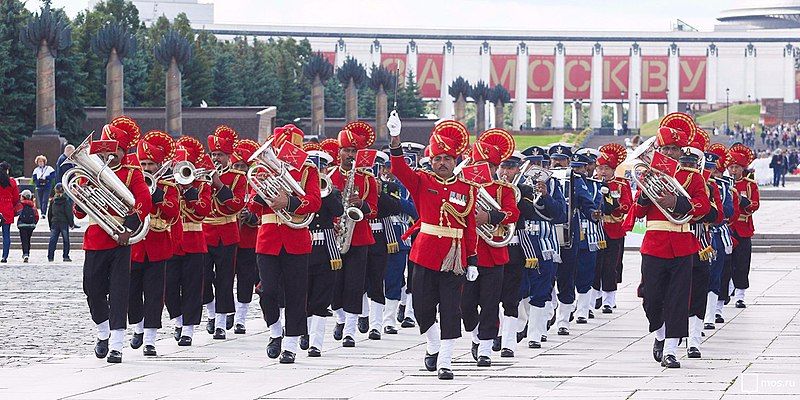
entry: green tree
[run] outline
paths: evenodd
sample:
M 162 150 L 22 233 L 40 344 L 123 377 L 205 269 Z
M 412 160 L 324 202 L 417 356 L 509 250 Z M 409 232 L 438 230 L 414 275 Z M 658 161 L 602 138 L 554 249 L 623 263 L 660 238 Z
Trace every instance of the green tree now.
M 398 113 L 401 118 L 418 118 L 423 117 L 426 112 L 425 104 L 420 97 L 419 88 L 417 84 L 413 73 L 409 72 L 403 87 L 398 90 L 397 101 Z
M 234 74 L 235 68 L 235 63 L 233 46 L 229 44 L 225 44 L 221 53 L 217 55 L 213 69 L 214 85 L 211 105 L 218 106 L 241 106 L 244 102 L 244 96 L 240 81 Z
M 344 90 L 340 82 L 336 79 L 329 79 L 325 85 L 325 113 L 327 118 L 344 118 L 345 114 Z
M 302 67 L 313 54 L 309 42 L 305 39 L 298 42 L 292 38 L 282 39 L 272 39 L 268 40 L 268 50 L 266 54 L 267 63 L 274 66 L 277 80 L 281 95 L 281 103 L 276 105 L 278 109 L 277 124 L 284 124 L 292 122 L 297 118 L 310 116 L 310 112 L 307 99 L 310 94 L 310 83 L 303 78 Z
M 56 103 L 56 125 L 61 135 L 71 143 L 79 143 L 86 135 L 83 131 L 82 125 L 86 117 L 84 111 L 85 104 L 82 100 L 85 90 L 86 77 L 84 72 L 80 70 L 79 65 L 85 53 L 74 44 L 59 52 L 55 62 L 55 75 L 56 85 L 55 89 Z M 68 18 L 61 8 L 53 12 L 67 22 Z
M 213 96 L 214 84 L 214 51 L 217 46 L 217 40 L 214 35 L 206 31 L 200 31 L 195 38 L 193 42 L 193 57 L 184 68 L 185 72 L 184 86 L 185 84 L 184 96 L 189 106 L 195 107 L 199 106 L 204 101 L 209 102 Z

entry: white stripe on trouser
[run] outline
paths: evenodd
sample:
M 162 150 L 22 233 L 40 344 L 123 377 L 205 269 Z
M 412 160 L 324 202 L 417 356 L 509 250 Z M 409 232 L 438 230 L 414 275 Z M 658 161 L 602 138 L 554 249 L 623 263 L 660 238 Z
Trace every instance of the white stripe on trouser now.
M 575 317 L 577 318 L 579 317 L 588 318 L 588 314 L 591 300 L 592 300 L 590 293 L 577 293 L 576 300 L 576 306 Z
M 665 332 L 665 324 L 661 324 L 663 325 L 653 333 L 655 333 L 655 339 L 659 341 L 664 341 L 666 333 Z
M 157 334 L 157 329 L 155 328 L 145 328 L 143 334 L 144 332 L 144 336 L 143 341 L 144 345 L 155 345 L 156 338 Z
M 193 336 L 194 330 L 194 325 L 183 326 L 181 336 L 186 336 L 190 338 L 194 337 Z
M 566 304 L 559 301 L 558 303 L 558 307 L 556 310 L 556 323 L 558 328 L 569 328 L 569 318 L 574 308 L 574 304 Z
M 339 324 L 344 324 L 345 322 L 345 314 L 344 309 L 340 308 L 333 311 L 336 318 L 336 323 Z
M 343 336 L 350 336 L 351 338 L 355 338 L 355 334 L 357 326 L 357 322 L 359 315 L 357 314 L 349 313 L 345 312 L 345 323 L 343 331 Z
M 324 341 L 325 327 L 325 318 L 320 316 L 313 315 L 308 318 L 309 345 L 318 349 L 321 350 Z
M 612 291 L 608 292 L 606 291 L 602 291 L 602 302 L 604 306 L 606 305 L 612 308 L 616 306 L 616 291 Z
M 282 326 L 285 326 L 285 307 L 284 309 L 283 307 L 279 309 L 279 321 L 280 321 Z
M 416 322 L 412 298 L 413 300 L 413 295 L 414 294 L 411 293 L 407 294 L 406 302 L 406 306 L 404 318 L 409 318 L 415 322 Z
M 441 345 L 439 350 L 439 354 L 437 360 L 437 369 L 445 368 L 450 369 L 452 368 L 451 363 L 452 355 L 455 342 L 455 339 L 446 339 L 441 341 Z
M 236 312 L 235 310 L 234 324 L 240 324 L 245 325 L 246 319 L 248 312 L 250 303 L 241 303 L 237 301 L 235 302 Z
M 215 324 L 215 329 L 221 329 L 225 330 L 226 328 L 227 321 L 226 320 L 227 314 L 223 313 L 216 313 Z
M 385 299 L 386 303 L 384 309 L 382 318 L 383 320 L 383 326 L 395 326 L 396 317 L 397 317 L 398 306 L 399 300 Z
M 515 351 L 517 342 L 516 340 L 517 326 L 517 318 L 509 316 L 503 316 L 502 333 L 501 347 L 509 350 Z
M 299 353 L 299 336 L 287 336 L 283 338 L 281 343 L 282 347 L 282 350 L 291 352 L 295 354 Z
M 133 327 L 134 333 L 139 334 L 143 333 L 144 331 L 144 325 L 143 318 L 142 320 L 135 324 L 134 325 Z
M 362 296 L 362 309 L 361 314 L 358 315 L 361 317 L 369 317 L 370 307 L 370 301 L 366 293 L 365 292 Z
M 175 327 L 182 327 L 183 325 L 183 319 L 182 315 L 180 315 L 177 317 L 172 319 L 172 320 L 175 325 Z
M 434 323 L 425 333 L 426 341 L 426 353 L 432 355 L 440 352 L 441 342 L 440 336 L 441 336 L 439 325 L 438 323 Z
M 665 341 L 663 356 L 666 357 L 667 355 L 671 355 L 676 356 L 678 344 L 680 339 L 678 338 L 667 338 Z
M 538 307 L 532 306 L 530 310 L 528 324 L 528 341 L 541 342 L 541 336 L 545 334 L 546 330 L 546 325 L 549 318 L 549 315 L 547 307 Z
M 716 293 L 709 291 L 707 295 L 707 307 L 706 307 L 704 323 L 711 323 L 711 324 L 715 323 L 715 312 L 718 300 L 718 296 Z
M 481 356 L 491 357 L 492 353 L 492 351 L 493 339 L 482 339 L 479 344 L 478 351 L 479 358 Z
M 688 346 L 700 348 L 702 330 L 703 328 L 703 320 L 696 316 L 689 316 L 689 324 L 688 335 L 689 333 L 688 342 Z
M 369 326 L 370 330 L 376 330 L 379 332 L 381 332 L 383 325 L 383 317 L 384 305 L 370 300 L 369 317 Z
M 111 330 L 110 334 L 109 345 L 109 350 L 121 351 L 123 347 L 123 343 L 125 336 L 125 329 L 117 329 L 115 330 Z
M 216 315 L 215 302 L 213 299 L 212 301 L 207 304 L 206 303 L 206 308 L 209 320 L 214 319 L 215 319 Z
M 105 340 L 109 339 L 110 333 L 110 327 L 109 322 L 108 320 L 96 325 L 97 331 L 97 338 L 100 340 Z
M 278 320 L 273 324 L 268 326 L 268 328 L 270 332 L 270 338 L 277 338 L 282 336 L 283 334 L 283 327 L 280 320 Z
M 516 322 L 517 327 L 516 332 L 523 332 L 527 324 L 529 317 L 529 313 L 532 306 L 531 306 L 529 302 L 529 298 L 525 298 L 521 300 L 518 306 L 518 313 L 517 324 Z
M 734 299 L 735 301 L 744 300 L 745 296 L 745 289 L 742 289 L 736 288 L 734 292 Z

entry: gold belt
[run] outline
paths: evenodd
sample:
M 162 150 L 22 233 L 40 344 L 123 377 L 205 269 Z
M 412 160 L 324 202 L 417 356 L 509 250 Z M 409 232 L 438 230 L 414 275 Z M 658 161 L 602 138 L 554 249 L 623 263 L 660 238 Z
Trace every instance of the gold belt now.
M 420 232 L 423 233 L 439 237 L 445 237 L 459 239 L 463 237 L 463 229 L 447 227 L 425 223 L 423 222 L 421 225 Z
M 152 218 L 151 216 L 149 228 L 150 231 L 159 232 L 170 231 L 170 224 L 162 218 Z
M 202 232 L 202 223 L 194 222 L 184 222 L 183 225 L 183 231 L 190 232 Z
M 677 225 L 671 222 L 667 221 L 647 221 L 646 226 L 647 230 L 659 231 L 678 232 L 690 232 L 690 224 L 686 223 L 681 225 Z
M 206 217 L 202 222 L 209 225 L 224 225 L 232 222 L 236 222 L 238 218 L 237 215 L 227 215 L 229 216 L 211 217 Z
M 747 222 L 749 220 L 750 216 L 745 216 L 741 215 L 738 217 L 738 221 L 741 222 Z
M 625 219 L 622 217 L 618 217 L 611 215 L 606 215 L 603 217 L 603 221 L 606 223 L 616 223 L 621 222 Z
M 261 223 L 264 224 L 278 224 L 282 223 L 282 220 L 276 215 L 278 214 L 271 213 L 269 214 L 265 214 L 261 216 Z

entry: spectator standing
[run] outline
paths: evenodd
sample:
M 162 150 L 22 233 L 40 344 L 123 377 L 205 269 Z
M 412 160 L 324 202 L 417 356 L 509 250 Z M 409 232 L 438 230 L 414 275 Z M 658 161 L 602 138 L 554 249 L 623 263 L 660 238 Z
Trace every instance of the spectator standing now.
M 0 165 L 0 225 L 2 226 L 3 246 L 2 257 L 1 262 L 6 264 L 11 245 L 10 230 L 11 225 L 14 221 L 14 216 L 19 204 L 20 196 L 16 180 L 10 177 L 10 165 L 3 161 Z
M 74 225 L 69 198 L 64 192 L 62 183 L 56 183 L 53 195 L 50 200 L 47 216 L 50 229 L 50 237 L 48 247 L 48 261 L 53 262 L 59 236 L 63 239 L 63 261 L 67 262 L 71 261 L 69 254 L 70 248 L 69 229 Z
M 47 208 L 47 204 L 56 175 L 55 171 L 51 166 L 47 165 L 47 158 L 43 155 L 38 155 L 35 160 L 36 166 L 32 174 L 32 178 L 35 184 L 36 190 L 36 195 L 38 204 L 41 209 L 43 214 L 46 214 Z
M 17 225 L 19 232 L 23 256 L 23 262 L 27 263 L 29 259 L 32 234 L 39 219 L 39 214 L 35 203 L 33 199 L 33 195 L 30 190 L 24 190 L 21 194 L 19 214 L 17 220 Z
M 785 155 L 783 155 L 780 149 L 776 149 L 769 165 L 769 167 L 773 169 L 773 186 L 778 187 L 781 181 L 781 177 L 785 176 L 785 172 L 788 167 L 788 160 Z

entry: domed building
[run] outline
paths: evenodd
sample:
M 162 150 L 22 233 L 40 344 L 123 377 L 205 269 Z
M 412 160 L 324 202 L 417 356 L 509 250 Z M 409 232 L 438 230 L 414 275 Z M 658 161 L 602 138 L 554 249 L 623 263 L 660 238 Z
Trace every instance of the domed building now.
M 766 29 L 800 29 L 800 1 L 796 0 L 743 0 L 734 2 L 734 7 L 722 11 L 718 19 L 722 24 L 716 26 L 716 30 L 743 30 Z

